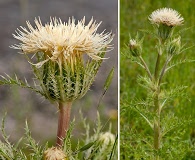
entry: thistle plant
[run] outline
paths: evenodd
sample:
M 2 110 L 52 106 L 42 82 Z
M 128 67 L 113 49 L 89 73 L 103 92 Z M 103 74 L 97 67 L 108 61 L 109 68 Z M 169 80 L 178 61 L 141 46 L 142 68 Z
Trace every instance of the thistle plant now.
M 73 101 L 84 96 L 89 89 L 101 64 L 106 48 L 110 47 L 109 43 L 112 41 L 111 33 L 105 33 L 97 34 L 96 32 L 100 24 L 96 24 L 92 19 L 85 27 L 85 18 L 76 24 L 74 19 L 69 19 L 68 23 L 63 23 L 62 21 L 55 18 L 51 19 L 50 23 L 43 26 L 40 19 L 35 19 L 36 26 L 34 29 L 28 21 L 27 24 L 29 31 L 23 27 L 17 30 L 13 36 L 22 43 L 10 47 L 21 50 L 25 55 L 31 53 L 36 54 L 37 59 L 34 69 L 35 76 L 39 81 L 42 92 L 47 99 L 58 103 L 59 112 L 59 116 L 57 138 L 56 146 L 61 146 L 63 138 L 65 137 L 69 124 L 71 106 Z M 84 60 L 84 54 L 87 54 L 91 59 Z
M 47 160 L 51 152 L 62 157 L 64 156 L 58 149 L 62 147 L 69 127 L 70 116 L 72 104 L 75 100 L 82 98 L 86 94 L 94 80 L 97 73 L 104 59 L 105 53 L 113 48 L 110 44 L 113 39 L 113 35 L 111 32 L 105 33 L 105 30 L 101 33 L 97 33 L 97 30 L 101 23 L 97 23 L 92 18 L 89 23 L 85 26 L 85 17 L 76 23 L 74 18 L 69 18 L 68 22 L 62 22 L 61 19 L 51 18 L 49 23 L 43 25 L 40 19 L 41 18 L 35 19 L 35 28 L 27 21 L 27 28 L 21 26 L 13 36 L 21 42 L 10 47 L 19 50 L 26 58 L 31 65 L 35 76 L 35 86 L 30 86 L 28 82 L 19 80 L 16 75 L 13 79 L 10 75 L 4 76 L 0 76 L 4 79 L 0 81 L 0 84 L 17 85 L 30 89 L 40 94 L 53 103 L 57 104 L 59 112 L 56 146 L 44 153 Z M 29 58 L 28 54 L 33 54 L 32 58 Z
M 135 39 L 130 38 L 129 47 L 131 55 L 130 58 L 145 70 L 146 74 L 143 76 L 139 76 L 138 83 L 147 90 L 147 95 L 144 99 L 138 100 L 134 100 L 129 104 L 126 105 L 126 109 L 127 111 L 129 106 L 135 111 L 139 113 L 141 117 L 145 120 L 150 127 L 150 137 L 146 136 L 142 138 L 143 140 L 138 145 L 132 144 L 132 145 L 137 147 L 137 149 L 143 145 L 142 142 L 148 146 L 147 149 L 143 149 L 139 156 L 133 153 L 131 158 L 136 159 L 151 159 L 158 160 L 162 159 L 166 157 L 173 156 L 175 148 L 171 149 L 165 145 L 169 142 L 168 134 L 175 130 L 179 127 L 181 127 L 190 123 L 190 120 L 183 121 L 178 118 L 174 116 L 174 113 L 170 113 L 168 110 L 172 100 L 176 97 L 180 96 L 183 98 L 185 94 L 185 90 L 186 86 L 182 86 L 169 90 L 167 88 L 168 85 L 164 78 L 168 73 L 168 71 L 177 65 L 186 62 L 191 62 L 194 60 L 188 60 L 171 63 L 175 57 L 179 57 L 187 48 L 184 48 L 181 43 L 181 31 L 174 32 L 176 27 L 183 25 L 184 21 L 183 17 L 176 11 L 170 8 L 163 8 L 155 11 L 148 18 L 154 28 L 154 31 L 142 30 L 145 33 L 152 35 L 156 40 L 156 44 L 155 48 L 157 49 L 156 60 L 147 64 L 143 57 L 144 51 L 144 45 L 143 47 L 144 38 L 140 39 L 138 33 Z M 178 151 L 177 156 L 183 154 Z M 172 142 L 177 142 L 176 137 Z M 126 57 L 129 57 L 128 52 Z M 173 145 L 170 142 L 169 145 Z M 178 133 L 177 137 L 180 135 Z M 136 139 L 139 139 L 138 135 L 137 138 Z M 154 67 L 150 66 L 154 65 Z

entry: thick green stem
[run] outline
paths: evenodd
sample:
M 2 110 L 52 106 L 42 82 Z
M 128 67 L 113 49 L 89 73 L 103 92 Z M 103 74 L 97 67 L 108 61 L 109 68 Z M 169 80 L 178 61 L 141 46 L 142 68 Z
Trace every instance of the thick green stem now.
M 160 149 L 161 139 L 161 123 L 160 119 L 161 113 L 161 107 L 159 103 L 160 87 L 163 75 L 164 75 L 165 71 L 166 68 L 168 64 L 172 57 L 167 57 L 167 59 L 161 71 L 161 73 L 158 78 L 158 76 L 160 59 L 160 54 L 159 54 L 157 59 L 155 71 L 155 82 L 157 86 L 157 88 L 155 92 L 154 99 L 154 105 L 156 116 L 155 120 L 154 121 L 154 148 L 155 150 L 159 150 Z M 155 156 L 155 160 L 158 160 L 159 158 L 159 156 Z
M 68 102 L 66 103 L 59 102 L 59 113 L 58 126 L 57 137 L 56 146 L 58 147 L 62 147 L 63 141 L 63 140 L 66 136 L 67 131 L 69 127 L 70 115 L 72 102 Z
M 159 78 L 160 78 L 159 72 L 160 70 L 160 62 L 162 53 L 162 49 L 160 45 L 159 51 L 156 62 L 155 69 L 154 77 L 153 81 L 155 86 L 156 86 L 156 90 L 154 92 L 154 111 L 156 114 L 154 121 L 154 148 L 157 152 L 160 148 L 161 142 L 161 123 L 160 118 L 161 110 L 159 102 L 160 88 Z M 158 155 L 156 156 L 155 154 L 154 158 L 155 160 L 159 160 L 159 156 Z
M 158 92 L 154 98 L 154 103 L 156 115 L 156 117 L 154 121 L 154 147 L 155 149 L 159 149 L 160 147 L 160 108 L 159 101 L 159 97 Z
M 160 124 L 161 126 L 160 122 L 161 124 L 160 117 L 161 111 L 159 101 L 160 88 L 159 86 L 155 94 L 154 99 L 154 104 L 156 116 L 154 120 L 154 148 L 157 152 L 160 148 L 161 140 L 161 131 Z M 159 158 L 159 156 L 155 156 L 155 160 L 158 160 Z
M 157 150 L 160 148 L 160 132 L 159 121 L 155 121 L 154 124 L 154 149 Z

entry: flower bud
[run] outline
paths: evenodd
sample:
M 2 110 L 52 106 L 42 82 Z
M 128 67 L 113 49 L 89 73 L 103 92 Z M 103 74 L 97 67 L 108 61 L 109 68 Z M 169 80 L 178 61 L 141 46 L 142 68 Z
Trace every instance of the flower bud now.
M 130 50 L 133 56 L 136 57 L 140 56 L 142 51 L 141 43 L 136 41 L 135 39 L 131 39 L 129 45 Z
M 168 54 L 173 55 L 178 54 L 180 52 L 181 46 L 181 42 L 180 37 L 173 39 L 172 41 L 168 43 L 168 45 L 167 50 Z
M 47 149 L 44 153 L 44 160 L 67 160 L 66 156 L 62 150 L 55 147 L 54 147 Z
M 113 146 L 113 145 L 115 141 L 115 135 L 113 135 L 113 134 L 109 132 L 104 132 L 106 133 L 101 133 L 99 137 L 99 141 L 103 142 L 102 143 L 102 147 L 105 148 L 103 147 L 107 148 L 109 146 Z

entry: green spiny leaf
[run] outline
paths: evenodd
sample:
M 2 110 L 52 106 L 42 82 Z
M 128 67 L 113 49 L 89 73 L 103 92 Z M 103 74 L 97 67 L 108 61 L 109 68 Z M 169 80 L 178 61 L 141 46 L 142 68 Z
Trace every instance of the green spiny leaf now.
M 107 90 L 109 87 L 113 78 L 114 72 L 114 66 L 109 73 L 109 74 L 104 85 L 104 90 Z

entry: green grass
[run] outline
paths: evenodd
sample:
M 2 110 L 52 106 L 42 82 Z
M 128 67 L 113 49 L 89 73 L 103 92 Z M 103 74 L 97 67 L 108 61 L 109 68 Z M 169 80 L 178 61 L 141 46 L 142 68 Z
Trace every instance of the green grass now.
M 167 0 L 144 0 L 146 1 L 138 0 L 120 0 L 120 48 L 121 52 L 120 67 L 120 101 L 121 105 L 120 130 L 120 135 L 121 160 L 129 159 L 132 151 L 131 145 L 134 141 L 138 142 L 140 138 L 140 134 L 144 136 L 144 135 L 151 134 L 149 128 L 144 120 L 140 121 L 139 115 L 133 111 L 129 109 L 127 104 L 134 99 L 144 99 L 147 95 L 146 91 L 142 87 L 138 85 L 137 80 L 138 75 L 144 75 L 144 71 L 140 67 L 124 56 L 124 54 L 130 54 L 129 49 L 128 51 L 129 36 L 134 37 L 140 29 L 147 29 L 151 30 L 153 29 L 147 17 L 155 10 L 159 8 L 168 7 L 172 8 L 178 11 L 184 18 L 185 22 L 183 26 L 178 29 L 191 27 L 195 25 L 195 12 L 194 8 L 195 4 L 195 1 L 191 0 L 185 0 L 180 1 L 174 0 L 171 1 Z M 175 98 L 167 108 L 167 112 L 175 113 L 176 116 L 185 119 L 195 119 L 195 63 L 186 63 L 176 67 L 167 74 L 163 79 L 168 83 L 164 86 L 167 88 L 170 88 L 183 85 L 184 86 L 188 86 L 186 92 L 188 99 L 184 97 Z M 143 56 L 150 69 L 153 71 L 154 70 L 153 66 L 156 59 L 155 41 L 154 38 L 147 34 L 145 34 L 145 39 L 143 45 Z M 195 44 L 195 27 L 194 27 L 182 33 L 182 44 L 186 44 L 186 46 L 190 46 Z M 182 137 L 181 141 L 185 141 L 194 140 L 195 136 L 195 124 L 192 124 L 185 126 L 186 132 Z M 193 48 L 186 51 L 182 56 L 183 60 L 186 57 L 190 59 L 195 59 L 194 48 Z M 193 152 L 191 147 L 189 147 L 189 152 L 184 153 L 186 160 L 195 159 L 195 153 Z M 137 132 L 139 130 L 139 135 L 131 132 L 135 127 Z M 137 151 L 139 148 L 137 145 Z M 175 60 L 178 58 L 176 56 Z

